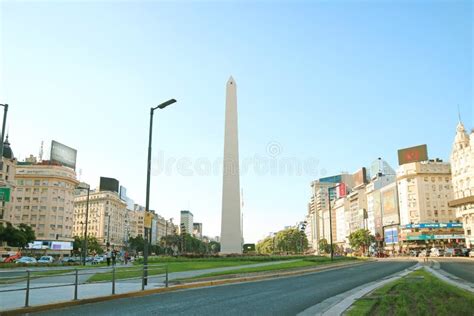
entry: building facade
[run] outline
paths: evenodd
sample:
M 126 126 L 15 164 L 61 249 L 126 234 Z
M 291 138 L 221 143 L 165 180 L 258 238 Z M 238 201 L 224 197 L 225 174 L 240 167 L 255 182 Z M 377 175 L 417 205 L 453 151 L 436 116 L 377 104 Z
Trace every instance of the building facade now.
M 15 174 L 16 185 L 12 194 L 11 206 L 7 215 L 5 216 L 8 221 L 15 225 L 22 223 L 30 225 L 35 232 L 37 240 L 59 240 L 70 241 L 73 236 L 74 216 L 74 191 L 79 182 L 76 178 L 76 174 L 74 170 L 49 161 L 35 162 L 35 160 L 30 160 L 30 162 L 19 162 L 16 167 Z
M 466 247 L 474 247 L 474 129 L 469 136 L 463 125 L 460 121 L 456 130 L 456 134 L 453 145 L 450 160 L 451 158 L 453 195 L 453 199 L 448 204 L 455 209 L 456 216 L 463 224 Z
M 448 203 L 453 200 L 453 190 L 450 164 L 438 159 L 425 161 L 413 162 L 401 165 L 397 171 L 397 182 L 400 223 L 400 231 L 390 233 L 396 235 L 393 244 L 399 244 L 401 252 L 416 248 L 447 247 L 456 247 L 465 242 L 462 233 L 462 224 L 457 223 L 456 212 Z M 385 219 L 384 213 L 384 226 L 392 218 Z M 386 243 L 390 237 L 385 236 Z
M 109 244 L 115 247 L 123 247 L 126 243 L 128 239 L 127 232 L 127 222 L 130 221 L 130 215 L 127 210 L 127 203 L 121 200 L 116 192 L 106 191 L 91 191 L 89 198 L 88 229 L 88 235 L 97 238 L 98 242 L 105 247 Z M 74 199 L 74 236 L 84 236 L 86 217 L 87 192 L 82 189 Z
M 184 226 L 186 233 L 191 234 L 193 233 L 193 214 L 188 210 L 182 210 L 181 213 L 180 224 Z
M 193 236 L 196 238 L 201 240 L 203 236 L 202 231 L 202 223 L 193 223 Z
M 15 158 L 8 139 L 8 134 L 3 146 L 3 156 L 0 162 L 0 186 L 4 191 L 0 196 L 0 222 L 6 221 L 6 217 L 7 213 L 11 214 L 14 189 L 16 184 L 15 179 L 16 167 L 17 161 Z M 7 194 L 9 196 L 9 202 Z

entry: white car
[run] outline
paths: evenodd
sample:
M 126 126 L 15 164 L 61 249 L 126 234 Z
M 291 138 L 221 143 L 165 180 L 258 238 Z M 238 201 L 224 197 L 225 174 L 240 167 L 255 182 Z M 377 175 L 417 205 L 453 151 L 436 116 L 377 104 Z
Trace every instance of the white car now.
M 54 258 L 51 256 L 43 256 L 36 262 L 41 263 L 52 263 L 54 262 Z
M 92 262 L 94 264 L 96 264 L 104 262 L 105 260 L 104 256 L 98 256 L 94 257 L 94 258 Z
M 25 256 L 15 261 L 15 263 L 19 263 L 32 264 L 36 264 L 37 262 L 37 260 L 36 259 L 32 257 L 27 257 Z

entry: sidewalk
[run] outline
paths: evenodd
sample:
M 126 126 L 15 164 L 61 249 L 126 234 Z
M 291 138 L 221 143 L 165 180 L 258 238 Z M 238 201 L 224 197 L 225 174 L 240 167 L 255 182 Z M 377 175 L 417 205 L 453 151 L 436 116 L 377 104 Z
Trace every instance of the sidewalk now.
M 33 280 L 29 283 L 33 287 L 41 287 L 61 285 L 57 287 L 37 289 L 30 289 L 29 304 L 30 306 L 47 304 L 74 300 L 74 285 L 66 285 L 74 283 L 74 275 L 68 275 L 66 276 L 54 276 Z M 284 260 L 245 265 L 179 272 L 169 273 L 169 281 L 184 278 L 188 278 L 215 272 L 226 271 L 279 264 L 285 262 L 293 262 L 299 260 Z M 80 277 L 78 289 L 78 299 L 90 298 L 102 296 L 111 295 L 112 291 L 112 282 L 108 282 L 88 284 L 84 284 L 91 275 Z M 25 290 L 20 291 L 6 292 L 0 293 L 0 311 L 24 307 L 25 301 Z M 137 291 L 141 291 L 141 279 L 115 281 L 115 293 L 119 294 Z M 153 276 L 148 278 L 148 284 L 144 289 L 150 289 L 165 286 L 165 275 Z M 1 290 L 9 290 L 25 288 L 26 282 L 21 282 L 0 287 Z

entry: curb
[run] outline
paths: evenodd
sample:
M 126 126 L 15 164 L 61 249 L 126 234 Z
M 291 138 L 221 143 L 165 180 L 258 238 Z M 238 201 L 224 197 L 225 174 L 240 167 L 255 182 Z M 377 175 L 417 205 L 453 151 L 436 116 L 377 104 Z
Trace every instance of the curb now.
M 471 283 L 455 276 L 443 270 L 439 269 L 439 263 L 437 263 L 438 267 L 437 269 L 435 263 L 435 269 L 431 267 L 425 267 L 426 270 L 435 276 L 439 279 L 445 282 L 464 290 L 474 293 L 474 284 Z M 440 270 L 435 270 L 438 269 Z
M 298 316 L 321 315 L 331 316 L 343 314 L 356 300 L 365 295 L 388 283 L 396 280 L 418 269 L 422 268 L 422 264 L 418 263 L 413 266 L 385 277 L 379 280 L 368 283 L 343 293 L 339 294 L 335 297 L 329 298 L 316 305 L 312 306 L 298 314 Z
M 314 269 L 308 270 L 284 272 L 263 275 L 238 278 L 199 282 L 194 282 L 180 285 L 176 285 L 165 288 L 159 288 L 113 295 L 104 296 L 54 303 L 43 305 L 33 306 L 3 311 L 0 311 L 0 316 L 15 315 L 21 315 L 25 314 L 69 307 L 85 304 L 103 302 L 112 300 L 125 298 L 140 297 L 149 295 L 203 287 L 224 285 L 228 284 L 258 281 L 276 278 L 281 278 L 308 274 L 338 269 L 350 266 L 355 266 L 364 264 L 368 262 L 373 262 L 371 259 L 363 262 L 334 264 L 330 266 L 316 267 Z

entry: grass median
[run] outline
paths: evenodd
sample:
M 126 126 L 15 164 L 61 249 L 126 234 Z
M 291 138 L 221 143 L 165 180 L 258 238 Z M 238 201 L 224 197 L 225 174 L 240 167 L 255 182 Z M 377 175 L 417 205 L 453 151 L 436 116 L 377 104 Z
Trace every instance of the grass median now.
M 243 268 L 238 268 L 227 271 L 206 274 L 206 277 L 217 275 L 232 274 L 239 272 L 245 273 L 252 272 L 293 269 L 330 263 L 330 259 L 326 257 L 310 256 L 312 257 L 294 256 L 287 256 L 283 257 L 277 256 L 272 257 L 258 257 L 228 258 L 198 258 L 194 259 L 186 258 L 177 258 L 169 257 L 155 258 L 149 261 L 150 263 L 149 275 L 159 275 L 165 272 L 165 265 L 168 265 L 168 273 L 228 267 L 238 267 L 248 265 L 276 261 L 284 257 L 284 261 L 291 260 L 296 261 L 278 263 L 266 266 Z M 132 265 L 128 267 L 120 267 L 116 269 L 116 280 L 131 278 L 140 277 L 143 273 L 140 265 Z M 112 272 L 105 272 L 103 273 L 98 273 L 89 278 L 88 282 L 112 281 Z M 352 258 L 336 258 L 334 262 L 339 262 L 347 260 L 355 260 Z M 159 265 L 164 265 L 160 268 L 152 265 Z M 198 278 L 204 277 L 200 275 Z
M 424 270 L 420 269 L 411 273 L 404 277 L 388 284 L 359 299 L 345 314 L 346 316 L 373 315 L 472 315 L 474 308 L 474 295 L 468 292 L 446 283 Z
M 177 261 L 161 262 L 162 267 L 154 266 L 160 264 L 156 261 L 150 264 L 149 275 L 159 275 L 165 273 L 165 265 L 168 265 L 168 273 L 206 269 L 253 264 L 256 262 L 252 261 L 212 261 L 208 260 L 202 261 L 185 260 L 187 261 Z M 143 276 L 142 275 L 142 270 L 140 265 L 131 265 L 128 267 L 121 267 L 116 269 L 116 280 Z M 112 278 L 112 273 L 107 272 L 105 273 L 98 273 L 89 278 L 88 282 L 110 281 Z
M 233 275 L 239 275 L 251 273 L 265 272 L 280 271 L 288 271 L 297 270 L 303 268 L 312 267 L 317 266 L 344 262 L 357 260 L 356 258 L 348 257 L 338 257 L 333 259 L 335 260 L 331 262 L 330 258 L 326 257 L 308 257 L 310 258 L 298 259 L 297 261 L 287 262 L 278 263 L 270 265 L 256 267 L 242 268 L 224 271 L 215 272 L 197 276 L 189 278 L 178 279 L 177 281 L 183 282 L 190 281 L 196 281 L 200 279 L 206 279 L 214 277 L 226 276 Z

